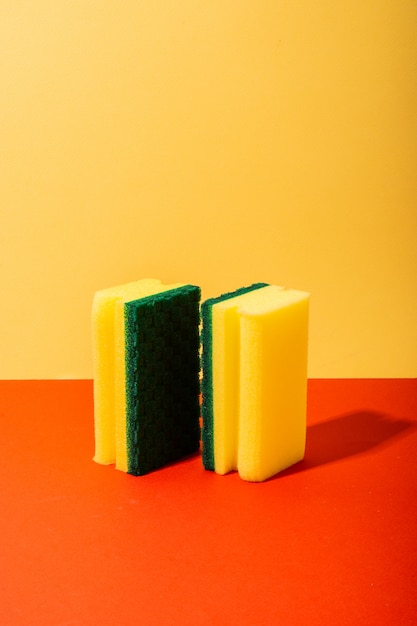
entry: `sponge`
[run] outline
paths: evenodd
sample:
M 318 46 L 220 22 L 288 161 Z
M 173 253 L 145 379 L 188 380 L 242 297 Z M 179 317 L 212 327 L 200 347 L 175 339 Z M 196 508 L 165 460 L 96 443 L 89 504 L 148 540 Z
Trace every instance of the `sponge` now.
M 205 302 L 202 306 L 203 376 L 203 466 L 222 475 L 236 469 L 242 478 L 249 481 L 263 481 L 302 459 L 305 451 L 308 318 L 309 293 L 261 283 Z
M 95 414 L 95 461 L 104 464 L 115 463 L 117 469 L 136 475 L 141 475 L 197 451 L 199 447 L 199 312 L 200 288 L 183 284 L 163 285 L 158 280 L 146 279 L 97 292 L 93 301 L 94 406 Z

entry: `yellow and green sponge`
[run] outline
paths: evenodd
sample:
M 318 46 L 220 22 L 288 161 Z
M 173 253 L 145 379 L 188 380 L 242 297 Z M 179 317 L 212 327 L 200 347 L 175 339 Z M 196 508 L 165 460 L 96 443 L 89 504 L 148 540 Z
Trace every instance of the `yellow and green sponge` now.
M 95 294 L 93 302 L 94 410 L 95 418 L 95 461 L 104 464 L 115 463 L 116 468 L 134 475 L 142 475 L 197 451 L 200 443 L 199 408 L 199 319 L 200 287 L 179 283 L 163 286 L 159 280 L 146 279 L 100 291 Z
M 223 474 L 236 470 L 243 479 L 250 481 L 263 481 L 302 459 L 305 451 L 306 423 L 307 349 L 309 293 L 259 283 L 202 303 L 202 341 L 203 345 L 202 366 L 203 463 L 205 468 Z

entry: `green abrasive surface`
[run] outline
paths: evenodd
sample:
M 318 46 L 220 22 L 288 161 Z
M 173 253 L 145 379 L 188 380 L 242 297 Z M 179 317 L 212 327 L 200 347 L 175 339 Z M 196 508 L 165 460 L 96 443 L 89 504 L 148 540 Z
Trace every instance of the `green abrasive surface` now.
M 199 418 L 200 414 L 199 397 L 200 391 L 199 372 L 200 368 L 199 355 L 200 288 L 192 285 L 184 286 L 126 303 L 125 308 L 127 439 L 128 473 L 135 475 L 142 475 L 189 455 L 199 450 L 200 434 Z

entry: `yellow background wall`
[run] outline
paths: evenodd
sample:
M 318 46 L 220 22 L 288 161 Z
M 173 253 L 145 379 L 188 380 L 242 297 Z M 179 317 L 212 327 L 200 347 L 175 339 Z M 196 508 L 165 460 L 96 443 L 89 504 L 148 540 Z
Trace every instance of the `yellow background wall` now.
M 0 7 L 0 378 L 91 378 L 90 307 L 94 290 L 143 277 L 200 284 L 204 298 L 260 280 L 311 291 L 310 377 L 417 377 L 417 140 L 417 5 L 415 0 L 297 0 L 123 0 L 2 0 Z

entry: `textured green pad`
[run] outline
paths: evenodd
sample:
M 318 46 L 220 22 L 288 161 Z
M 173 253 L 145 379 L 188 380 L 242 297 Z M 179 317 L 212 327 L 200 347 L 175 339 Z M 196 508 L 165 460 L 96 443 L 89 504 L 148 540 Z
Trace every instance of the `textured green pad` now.
M 128 473 L 135 475 L 145 474 L 199 450 L 200 433 L 199 378 L 199 315 L 200 287 L 186 285 L 125 304 L 126 376 L 126 417 Z
M 209 299 L 203 302 L 201 307 L 202 323 L 201 341 L 202 345 L 202 352 L 201 361 L 203 374 L 202 379 L 202 455 L 203 465 L 205 469 L 215 471 L 214 450 L 213 395 L 212 349 L 212 307 L 219 302 L 239 296 L 251 291 L 267 286 L 267 283 L 256 283 L 247 287 L 243 287 L 233 292 L 226 293 L 215 298 Z

